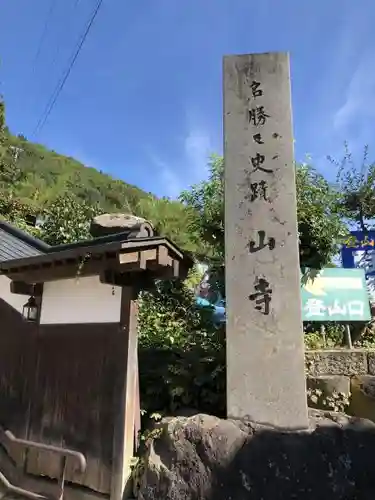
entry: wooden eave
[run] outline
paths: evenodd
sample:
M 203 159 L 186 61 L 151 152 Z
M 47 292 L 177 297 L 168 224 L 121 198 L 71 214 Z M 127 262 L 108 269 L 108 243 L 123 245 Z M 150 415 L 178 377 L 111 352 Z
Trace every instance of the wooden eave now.
M 166 279 L 174 277 L 185 277 L 188 270 L 192 264 L 191 259 L 186 256 L 166 238 L 152 237 L 121 241 L 113 241 L 108 243 L 79 245 L 65 250 L 0 263 L 0 273 L 5 275 L 14 281 L 28 283 L 40 283 L 83 276 L 99 275 L 102 281 L 120 284 L 128 284 L 131 280 L 137 281 L 137 277 L 132 275 L 143 271 L 151 279 Z

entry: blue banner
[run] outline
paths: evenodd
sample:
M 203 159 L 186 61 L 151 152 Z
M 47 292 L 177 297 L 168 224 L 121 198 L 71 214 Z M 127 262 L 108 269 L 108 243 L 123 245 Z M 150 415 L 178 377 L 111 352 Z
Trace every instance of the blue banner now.
M 341 252 L 342 262 L 343 268 L 349 269 L 360 268 L 364 269 L 366 277 L 375 276 L 375 231 L 370 231 L 366 232 L 360 231 L 352 231 L 348 240 L 342 247 Z

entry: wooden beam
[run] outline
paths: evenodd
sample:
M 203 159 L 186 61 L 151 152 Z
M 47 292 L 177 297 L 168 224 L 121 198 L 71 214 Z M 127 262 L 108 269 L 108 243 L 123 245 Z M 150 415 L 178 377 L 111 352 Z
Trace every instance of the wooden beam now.
M 95 275 L 99 275 L 103 268 L 109 268 L 116 265 L 116 259 L 111 259 L 97 260 L 93 259 L 86 262 L 77 262 L 65 264 L 64 262 L 58 261 L 49 265 L 42 266 L 33 270 L 13 269 L 9 271 L 6 275 L 14 281 L 22 281 L 26 283 L 40 283 L 65 279 L 69 279 Z
M 169 255 L 168 248 L 165 246 L 159 246 L 157 250 L 157 258 L 158 264 L 162 266 L 166 266 L 170 265 L 171 259 L 171 258 Z
M 177 278 L 179 272 L 184 274 L 183 263 L 179 263 L 180 259 L 175 250 L 166 240 L 154 240 L 146 242 L 139 241 L 136 246 L 134 241 L 121 245 L 121 253 L 116 252 L 111 244 L 104 247 L 110 251 L 106 253 L 85 254 L 80 256 L 71 251 L 58 252 L 53 255 L 44 256 L 20 260 L 12 265 L 1 266 L 3 273 L 15 282 L 23 282 L 27 284 L 40 283 L 95 275 L 99 275 L 106 270 L 113 270 L 123 274 L 150 271 L 154 272 L 153 279 L 168 279 Z M 126 281 L 130 280 L 127 276 Z M 134 282 L 133 278 L 129 281 Z
M 10 284 L 10 289 L 11 293 L 23 295 L 27 295 L 36 297 L 40 297 L 42 294 L 43 286 L 39 283 L 34 285 L 34 284 L 27 283 L 23 281 L 11 281 Z
M 142 250 L 135 252 L 127 252 L 119 255 L 119 261 L 121 272 L 125 272 L 133 270 L 135 271 L 140 270 L 158 270 L 162 267 L 172 267 L 174 259 L 170 256 L 168 248 L 162 244 L 158 248 Z
M 154 271 L 153 270 L 153 275 L 154 279 L 167 280 L 172 279 L 170 280 L 175 279 L 179 277 L 179 263 L 177 260 L 171 259 L 171 261 L 170 265 L 164 267 L 160 267 Z
M 119 269 L 114 268 L 105 270 L 100 274 L 100 282 L 117 286 L 133 286 L 140 290 L 144 290 L 153 288 L 155 280 L 160 280 L 175 279 L 179 277 L 180 267 L 180 261 L 173 259 L 168 255 L 164 255 L 163 251 L 158 255 L 156 260 L 145 260 L 145 269 L 138 267 L 139 272 L 135 273 L 134 270 L 127 266 L 139 264 L 139 262 L 135 263 L 136 256 L 129 255 L 127 264 L 121 264 Z M 164 265 L 158 264 L 159 259 Z M 142 257 L 138 254 L 137 258 Z M 150 253 L 149 256 L 155 256 Z
M 173 270 L 173 274 L 175 278 L 178 278 L 180 274 L 180 262 L 178 260 L 174 259 L 172 263 Z
M 142 269 L 146 269 L 146 263 L 150 261 L 156 261 L 157 257 L 157 249 L 149 249 L 145 250 L 132 252 L 128 252 L 119 254 L 119 264 L 123 266 L 129 264 L 138 264 L 138 267 Z
M 128 252 L 119 255 L 119 263 L 120 265 L 133 263 L 132 264 L 138 263 L 139 259 L 139 252 Z
M 146 270 L 149 265 L 156 260 L 157 254 L 157 250 L 155 249 L 149 249 L 151 250 L 147 250 L 140 252 L 140 258 L 139 256 L 140 263 L 140 267 L 142 270 Z
M 46 264 L 51 264 L 57 261 L 63 262 L 74 261 L 84 259 L 88 256 L 101 257 L 111 255 L 115 256 L 121 247 L 121 242 L 115 241 L 99 245 L 89 245 L 81 246 L 77 245 L 67 249 L 58 251 L 52 251 L 46 254 L 14 260 L 2 262 L 0 266 L 2 271 L 9 271 L 15 267 L 20 268 L 29 269 L 32 267 L 39 267 Z
M 135 274 L 136 273 L 130 272 L 120 273 L 115 271 L 107 270 L 100 274 L 100 281 L 105 284 L 108 284 L 116 286 L 125 287 L 133 286 L 136 290 L 145 290 L 153 288 L 155 279 L 154 273 L 150 271 L 146 271 Z

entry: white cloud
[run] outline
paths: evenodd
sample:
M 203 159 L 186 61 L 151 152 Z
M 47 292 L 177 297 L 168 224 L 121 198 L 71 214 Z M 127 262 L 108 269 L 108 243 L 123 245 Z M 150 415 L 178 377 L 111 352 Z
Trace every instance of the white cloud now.
M 313 151 L 315 157 L 330 155 L 341 160 L 344 153 L 343 142 L 348 141 L 351 152 L 356 156 L 363 151 L 363 146 L 372 139 L 370 133 L 372 126 L 369 122 L 374 118 L 375 108 L 372 104 L 375 91 L 375 72 L 372 61 L 375 49 L 372 34 L 371 16 L 367 13 L 366 9 L 358 9 L 356 5 L 348 2 L 343 4 L 343 8 L 335 14 L 336 22 L 332 29 L 331 43 L 327 45 L 325 54 L 323 58 L 322 71 L 316 84 L 318 90 L 316 99 L 305 126 L 306 140 L 313 141 Z M 324 160 L 322 164 L 322 170 L 326 173 L 333 174 L 331 165 Z
M 348 86 L 346 90 L 345 100 L 341 107 L 335 112 L 334 119 L 334 126 L 336 130 L 341 130 L 347 128 L 350 124 L 358 125 L 367 118 L 371 118 L 375 117 L 375 70 L 373 66 L 373 62 L 375 57 L 375 51 L 367 54 L 361 58 L 351 78 Z
M 173 199 L 176 199 L 183 189 L 183 185 L 180 178 L 178 174 L 177 176 L 176 170 L 172 165 L 165 161 L 164 161 L 154 153 L 150 153 L 150 158 L 154 166 L 157 167 L 158 171 L 159 178 L 161 179 L 160 185 L 163 195 Z
M 192 185 L 198 183 L 208 177 L 208 161 L 211 154 L 215 152 L 214 143 L 212 139 L 212 135 L 206 127 L 200 125 L 199 120 L 193 118 L 191 113 L 187 113 L 186 120 L 186 132 L 182 138 L 181 142 L 182 146 L 181 152 L 176 155 L 175 159 L 167 161 L 158 154 L 152 152 L 148 153 L 152 162 L 158 169 L 158 172 L 161 179 L 161 190 L 164 195 L 174 199 L 178 197 L 182 190 L 187 189 Z
M 185 157 L 185 163 L 188 170 L 188 174 L 192 180 L 193 183 L 201 180 L 207 176 L 208 170 L 207 165 L 209 157 L 214 151 L 212 140 L 209 133 L 204 129 L 192 127 L 189 131 L 184 141 Z

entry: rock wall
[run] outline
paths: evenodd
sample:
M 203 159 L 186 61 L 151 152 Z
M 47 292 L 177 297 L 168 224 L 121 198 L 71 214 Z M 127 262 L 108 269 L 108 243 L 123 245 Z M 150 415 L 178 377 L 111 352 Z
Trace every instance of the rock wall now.
M 288 500 L 293 499 L 316 500 L 373 500 L 375 496 L 375 476 L 373 472 L 373 458 L 375 446 L 375 425 L 367 420 L 339 413 L 309 408 L 309 429 L 305 431 L 285 431 L 245 421 L 223 420 L 213 416 L 199 414 L 165 418 L 157 424 L 155 438 L 150 439 L 134 472 L 134 496 L 139 500 Z M 316 407 L 325 400 L 335 400 L 335 395 L 341 393 L 347 396 L 349 403 L 348 413 L 357 416 L 366 416 L 375 422 L 375 351 L 355 350 L 321 351 L 306 352 L 307 388 L 320 389 L 323 395 L 317 402 Z
M 253 423 L 230 420 L 223 420 L 207 415 L 195 415 L 191 417 L 179 417 L 164 419 L 160 425 L 160 435 L 151 442 L 137 470 L 134 493 L 138 500 L 290 500 L 294 499 L 313 500 L 373 500 L 375 496 L 375 476 L 373 472 L 373 459 L 375 443 L 375 425 L 368 421 L 346 416 L 342 414 L 310 410 L 310 429 L 305 432 L 285 432 Z
M 375 351 L 353 349 L 351 350 L 320 350 L 306 352 L 306 363 L 308 398 L 309 407 L 345 411 L 351 415 L 369 419 L 375 422 Z M 334 408 L 336 401 L 338 407 Z

